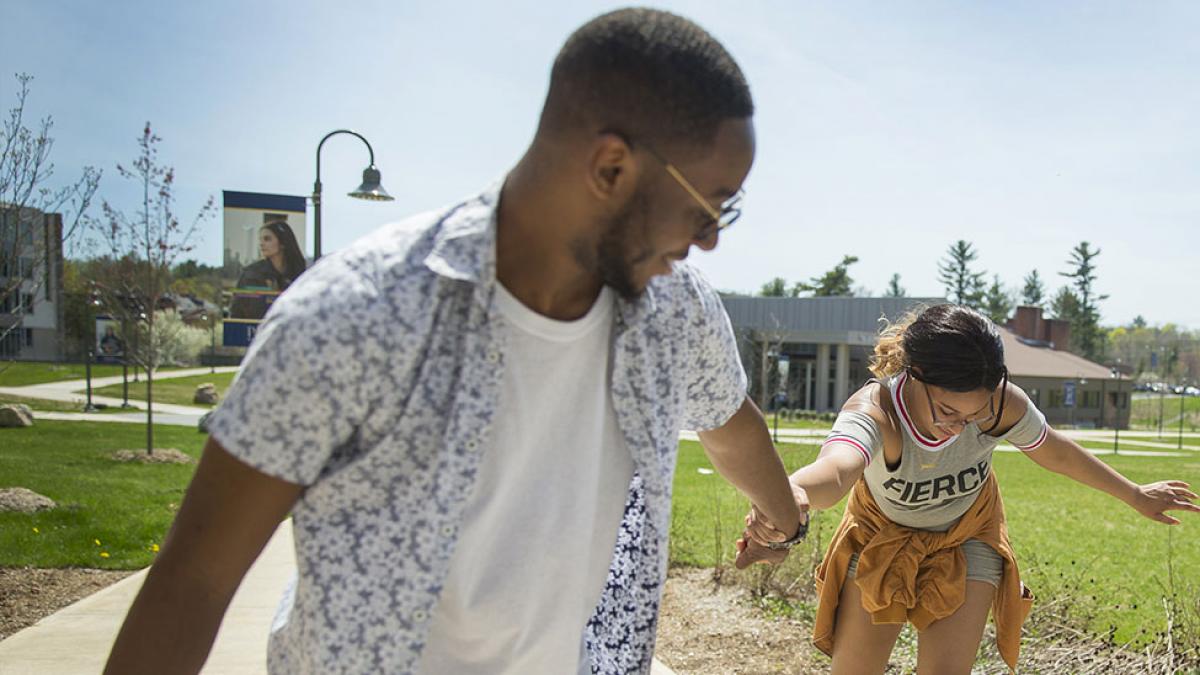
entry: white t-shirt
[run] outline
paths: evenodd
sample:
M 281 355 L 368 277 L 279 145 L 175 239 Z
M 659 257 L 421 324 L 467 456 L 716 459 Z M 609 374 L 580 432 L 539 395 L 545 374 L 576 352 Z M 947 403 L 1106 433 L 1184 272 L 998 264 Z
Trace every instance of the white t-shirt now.
M 584 318 L 568 322 L 550 319 L 529 310 L 497 282 L 496 302 L 509 336 L 500 400 L 490 444 L 483 456 L 474 494 L 470 497 L 448 576 L 431 620 L 431 631 L 417 672 L 427 675 L 482 675 L 589 672 L 582 634 L 604 587 L 633 471 L 633 461 L 618 428 L 610 390 L 609 367 L 615 298 L 607 286 Z

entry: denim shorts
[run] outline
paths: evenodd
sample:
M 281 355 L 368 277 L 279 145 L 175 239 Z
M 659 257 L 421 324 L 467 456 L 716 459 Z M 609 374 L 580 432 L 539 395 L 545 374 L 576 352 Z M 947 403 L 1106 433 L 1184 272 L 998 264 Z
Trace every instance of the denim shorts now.
M 961 548 L 965 557 L 967 570 L 966 579 L 986 582 L 998 588 L 1003 572 L 1003 558 L 989 545 L 977 539 L 970 539 L 962 544 Z M 854 578 L 858 560 L 858 553 L 853 553 L 847 571 L 847 580 Z

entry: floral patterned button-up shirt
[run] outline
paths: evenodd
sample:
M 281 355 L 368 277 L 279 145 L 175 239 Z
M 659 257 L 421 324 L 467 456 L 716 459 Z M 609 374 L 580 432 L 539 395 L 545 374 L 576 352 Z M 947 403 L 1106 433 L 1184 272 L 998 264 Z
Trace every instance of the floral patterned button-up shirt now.
M 210 433 L 231 454 L 264 473 L 306 487 L 293 510 L 297 574 L 272 629 L 268 662 L 273 673 L 408 673 L 415 669 L 452 556 L 456 554 L 457 535 L 483 452 L 488 452 L 506 349 L 494 302 L 497 186 L 446 210 L 420 215 L 380 229 L 346 249 L 322 259 L 279 298 L 264 321 L 227 396 L 208 422 Z M 612 350 L 611 391 L 618 422 L 636 468 L 605 590 L 584 635 L 593 673 L 625 674 L 649 672 L 661 591 L 666 573 L 672 483 L 680 429 L 712 429 L 724 424 L 743 404 L 746 383 L 730 325 L 718 296 L 693 268 L 680 263 L 671 274 L 654 278 L 641 299 L 618 302 Z M 551 554 L 555 542 L 526 542 Z

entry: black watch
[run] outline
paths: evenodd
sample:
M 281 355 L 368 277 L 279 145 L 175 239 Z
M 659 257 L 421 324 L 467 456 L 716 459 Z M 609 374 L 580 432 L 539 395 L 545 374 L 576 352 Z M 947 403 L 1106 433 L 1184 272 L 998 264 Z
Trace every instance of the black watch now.
M 767 544 L 767 548 L 774 550 L 788 550 L 806 539 L 809 523 L 808 514 L 802 514 L 802 518 L 797 531 L 792 538 L 782 542 L 771 542 Z

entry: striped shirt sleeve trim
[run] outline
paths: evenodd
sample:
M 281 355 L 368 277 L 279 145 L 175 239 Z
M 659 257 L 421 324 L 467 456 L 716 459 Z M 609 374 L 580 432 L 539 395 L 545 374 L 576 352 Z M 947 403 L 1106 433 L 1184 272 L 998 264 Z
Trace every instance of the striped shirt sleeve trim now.
M 1048 425 L 1044 425 L 1040 435 L 1034 443 L 1027 445 L 1013 444 L 1014 446 L 1023 451 L 1031 451 L 1036 449 L 1044 443 L 1048 436 Z
M 831 436 L 822 444 L 822 448 L 833 443 L 845 443 L 850 445 L 859 451 L 868 465 L 871 463 L 871 454 L 867 448 L 859 441 L 849 436 Z

